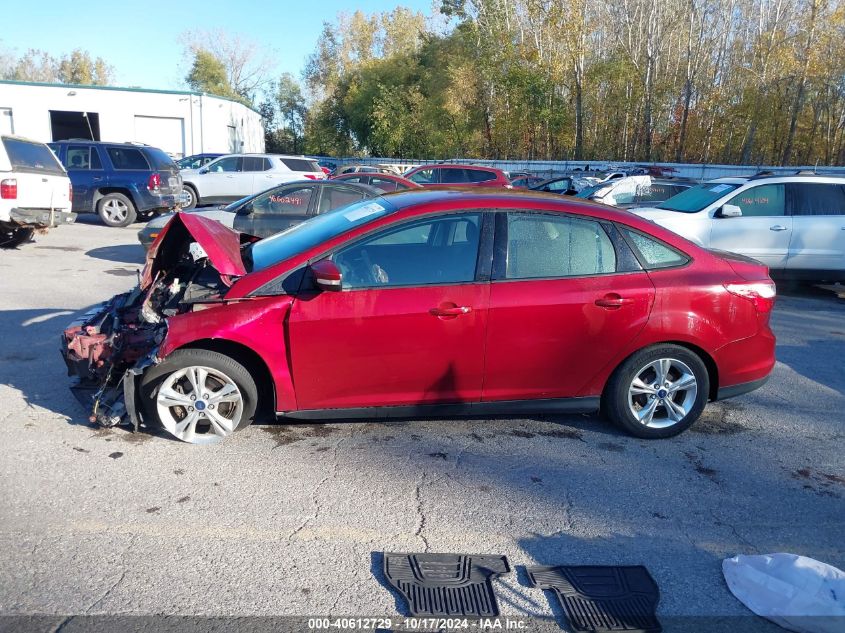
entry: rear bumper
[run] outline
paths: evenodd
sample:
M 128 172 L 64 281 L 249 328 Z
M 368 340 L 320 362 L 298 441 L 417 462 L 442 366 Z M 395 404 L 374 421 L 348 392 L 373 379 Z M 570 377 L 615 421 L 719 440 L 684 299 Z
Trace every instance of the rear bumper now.
M 147 205 L 146 208 L 140 209 L 144 211 L 167 210 L 171 210 L 184 205 L 188 203 L 188 196 L 181 191 L 176 194 L 162 194 L 149 196 L 145 196 L 142 205 Z
M 716 400 L 722 400 L 742 395 L 748 393 L 761 387 L 768 381 L 769 376 L 766 376 L 760 379 L 748 382 L 720 388 L 719 387 Z
M 67 224 L 72 223 L 76 220 L 77 214 L 67 211 L 63 211 L 55 209 L 31 209 L 13 208 L 10 212 L 10 221 L 13 223 L 23 227 L 42 228 L 52 228 L 62 224 Z

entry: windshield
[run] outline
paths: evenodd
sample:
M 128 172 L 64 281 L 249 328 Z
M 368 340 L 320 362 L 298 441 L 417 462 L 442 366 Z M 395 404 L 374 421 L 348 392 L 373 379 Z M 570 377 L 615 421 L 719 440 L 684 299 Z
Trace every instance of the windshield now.
M 383 199 L 362 201 L 324 213 L 251 245 L 245 253 L 245 260 L 251 263 L 251 272 L 258 271 L 299 254 L 321 243 L 344 233 L 356 227 L 369 223 L 393 211 Z
M 712 203 L 740 186 L 739 184 L 723 183 L 714 183 L 712 182 L 692 187 L 670 198 L 655 207 L 657 208 L 687 213 L 692 213 L 700 211 Z

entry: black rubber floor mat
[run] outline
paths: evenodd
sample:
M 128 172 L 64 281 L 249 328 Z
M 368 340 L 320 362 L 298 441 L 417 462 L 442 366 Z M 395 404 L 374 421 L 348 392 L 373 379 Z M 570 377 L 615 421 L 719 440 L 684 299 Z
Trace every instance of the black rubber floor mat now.
M 494 617 L 499 616 L 499 609 L 492 586 L 492 579 L 511 570 L 506 557 L 491 555 L 384 553 L 384 573 L 387 579 L 405 598 L 412 616 L 439 616 Z
M 639 566 L 624 567 L 604 566 L 534 566 L 525 568 L 531 585 L 555 592 L 573 629 L 578 632 L 595 632 L 618 631 L 650 633 L 659 633 L 662 629 L 656 615 L 656 608 L 659 601 L 659 589 L 645 567 Z

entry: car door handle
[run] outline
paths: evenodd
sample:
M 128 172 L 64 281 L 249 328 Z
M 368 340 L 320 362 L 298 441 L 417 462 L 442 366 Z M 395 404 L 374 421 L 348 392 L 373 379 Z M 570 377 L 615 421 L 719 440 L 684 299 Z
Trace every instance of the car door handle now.
M 429 313 L 434 316 L 441 317 L 455 317 L 470 313 L 473 308 L 466 306 L 456 306 L 441 306 L 429 309 Z
M 780 225 L 775 225 L 770 227 L 771 232 L 772 231 L 783 231 L 787 230 L 787 227 Z
M 633 304 L 634 300 L 630 298 L 626 298 L 614 293 L 610 293 L 595 301 L 595 305 L 605 308 L 612 309 L 617 309 L 625 305 Z

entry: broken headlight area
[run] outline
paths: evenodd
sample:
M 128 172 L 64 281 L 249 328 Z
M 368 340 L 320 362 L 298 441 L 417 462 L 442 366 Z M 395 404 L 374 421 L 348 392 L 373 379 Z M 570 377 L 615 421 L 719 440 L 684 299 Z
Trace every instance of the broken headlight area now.
M 76 397 L 90 412 L 90 422 L 109 427 L 127 422 L 137 429 L 144 417 L 136 395 L 140 378 L 149 366 L 162 362 L 156 354 L 167 333 L 167 318 L 202 307 L 209 303 L 220 302 L 229 286 L 229 279 L 220 275 L 194 243 L 185 241 L 178 252 L 169 251 L 168 266 L 154 270 L 154 279 L 145 283 L 143 279 L 132 291 L 114 296 L 111 300 L 97 306 L 67 328 L 62 335 L 62 354 L 70 376 L 79 378 L 71 388 Z

